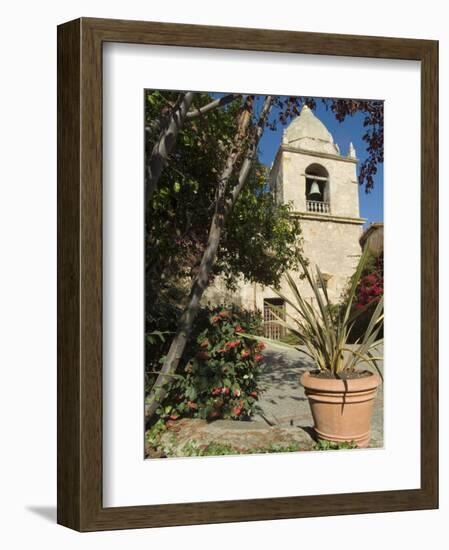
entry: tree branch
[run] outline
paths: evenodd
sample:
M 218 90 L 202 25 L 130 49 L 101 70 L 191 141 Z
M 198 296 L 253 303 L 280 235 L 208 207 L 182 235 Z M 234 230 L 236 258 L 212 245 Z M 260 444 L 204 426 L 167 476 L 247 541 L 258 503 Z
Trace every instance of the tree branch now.
M 194 108 L 187 113 L 187 119 L 192 119 L 202 115 L 218 107 L 224 106 L 228 104 L 236 99 L 242 95 L 240 94 L 229 94 L 213 101 L 199 108 Z
M 175 105 L 171 114 L 158 139 L 154 145 L 148 163 L 146 189 L 146 202 L 148 204 L 154 192 L 157 188 L 159 179 L 163 170 L 176 143 L 178 135 L 184 123 L 186 116 L 195 96 L 195 92 L 186 92 Z
M 267 96 L 264 102 L 260 116 L 258 121 L 254 138 L 254 142 L 244 161 L 240 170 L 238 180 L 231 193 L 231 197 L 228 199 L 227 206 L 228 211 L 232 209 L 246 181 L 253 163 L 257 155 L 257 148 L 261 137 L 263 133 L 265 124 L 272 106 L 273 100 L 273 96 Z

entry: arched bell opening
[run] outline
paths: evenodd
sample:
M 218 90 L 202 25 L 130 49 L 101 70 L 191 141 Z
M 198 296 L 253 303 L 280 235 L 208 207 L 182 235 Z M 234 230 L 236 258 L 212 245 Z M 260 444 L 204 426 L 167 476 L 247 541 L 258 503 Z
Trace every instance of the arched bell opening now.
M 322 166 L 318 164 L 310 164 L 305 171 L 306 183 L 305 189 L 306 197 L 306 210 L 309 212 L 324 213 L 330 213 L 329 175 L 326 169 Z

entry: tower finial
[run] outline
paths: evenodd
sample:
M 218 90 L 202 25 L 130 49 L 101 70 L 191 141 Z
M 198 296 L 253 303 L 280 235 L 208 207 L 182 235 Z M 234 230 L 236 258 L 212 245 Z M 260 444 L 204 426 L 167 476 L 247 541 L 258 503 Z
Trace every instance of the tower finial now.
M 352 158 L 356 158 L 356 153 L 355 148 L 352 142 L 350 142 L 349 147 L 348 157 Z

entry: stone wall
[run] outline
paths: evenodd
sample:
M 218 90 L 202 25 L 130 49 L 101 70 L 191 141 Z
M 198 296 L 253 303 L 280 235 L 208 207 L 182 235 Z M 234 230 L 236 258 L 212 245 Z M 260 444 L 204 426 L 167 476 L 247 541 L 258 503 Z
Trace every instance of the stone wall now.
M 328 279 L 327 284 L 328 293 L 331 301 L 336 304 L 347 287 L 348 281 L 354 272 L 361 254 L 361 248 L 359 241 L 362 230 L 361 223 L 354 223 L 328 220 L 324 214 L 320 219 L 301 219 L 302 234 L 304 241 L 303 245 L 304 255 L 309 261 L 309 267 L 315 274 L 317 264 L 324 276 Z M 258 309 L 263 312 L 263 302 L 265 298 L 274 298 L 278 297 L 275 291 L 269 288 L 254 284 L 246 283 L 242 280 L 237 293 L 227 290 L 222 280 L 218 278 L 206 292 L 204 300 L 213 303 L 232 302 L 249 309 Z M 302 295 L 312 303 L 314 302 L 313 294 L 307 282 L 301 279 L 299 273 L 292 274 Z M 283 282 L 280 291 L 289 298 L 294 299 L 287 284 Z

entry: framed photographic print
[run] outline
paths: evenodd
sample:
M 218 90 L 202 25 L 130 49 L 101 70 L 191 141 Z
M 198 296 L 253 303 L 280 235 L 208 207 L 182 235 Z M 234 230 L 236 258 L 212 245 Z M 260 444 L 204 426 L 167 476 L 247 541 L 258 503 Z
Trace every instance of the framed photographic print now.
M 438 43 L 433 41 L 81 18 L 58 27 L 58 523 L 81 531 L 288 518 L 437 508 L 438 504 L 438 358 L 437 354 L 438 136 Z

